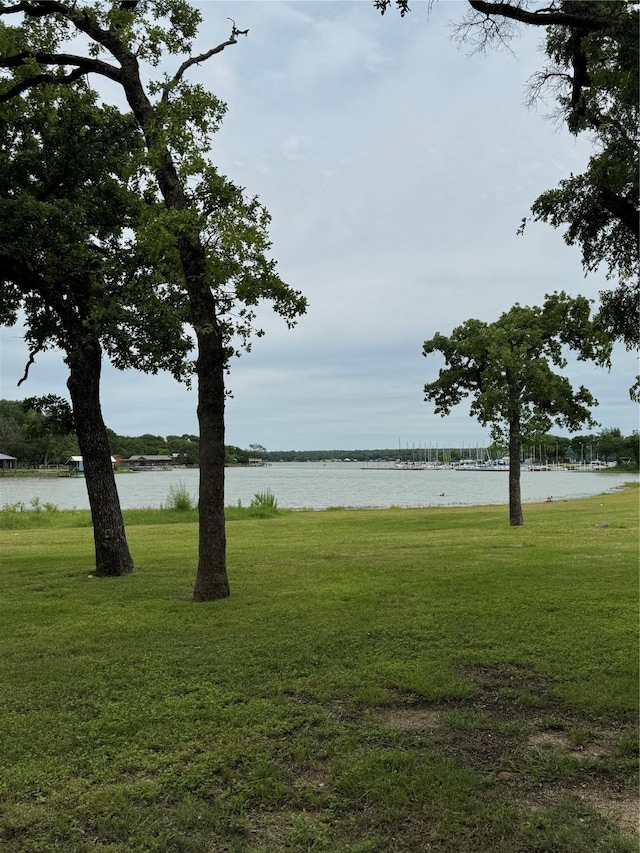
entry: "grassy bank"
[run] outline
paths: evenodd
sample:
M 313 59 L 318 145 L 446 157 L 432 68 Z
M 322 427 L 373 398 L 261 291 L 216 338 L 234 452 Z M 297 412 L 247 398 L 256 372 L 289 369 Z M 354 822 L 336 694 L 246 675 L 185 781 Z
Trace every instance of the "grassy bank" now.
M 3 531 L 0 638 L 3 650 L 0 848 L 8 853 L 67 851 L 226 853 L 317 851 L 336 853 L 511 853 L 637 851 L 633 827 L 636 791 L 638 489 L 624 493 L 527 507 L 525 528 L 508 528 L 503 507 L 449 509 L 280 513 L 269 518 L 251 518 L 245 510 L 230 511 L 228 530 L 231 599 L 203 606 L 188 602 L 197 554 L 196 525 L 189 513 L 138 511 L 126 514 L 137 572 L 121 580 L 97 580 L 91 576 L 92 536 L 86 512 L 17 513 L 20 525 Z

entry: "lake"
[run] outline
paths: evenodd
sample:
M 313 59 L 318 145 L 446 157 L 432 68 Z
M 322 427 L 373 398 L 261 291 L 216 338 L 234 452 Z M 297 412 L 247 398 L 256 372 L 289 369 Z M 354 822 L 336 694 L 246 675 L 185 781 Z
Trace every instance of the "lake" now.
M 271 490 L 282 508 L 323 509 L 334 506 L 357 507 L 422 507 L 503 504 L 508 503 L 508 473 L 500 471 L 489 472 L 446 470 L 397 470 L 381 468 L 362 468 L 362 463 L 276 463 L 263 467 L 226 469 L 226 505 L 236 505 L 240 500 L 245 507 L 257 492 Z M 556 500 L 592 495 L 612 491 L 626 482 L 639 480 L 637 474 L 607 474 L 578 471 L 523 471 L 521 481 L 523 502 L 540 502 L 551 496 Z M 0 478 L 0 505 L 22 502 L 27 505 L 37 497 L 42 503 L 51 502 L 61 509 L 89 508 L 84 478 L 16 478 L 8 475 Z M 183 485 L 196 500 L 199 472 L 195 470 L 176 469 L 163 472 L 122 473 L 115 476 L 122 508 L 158 507 L 166 503 L 169 490 Z

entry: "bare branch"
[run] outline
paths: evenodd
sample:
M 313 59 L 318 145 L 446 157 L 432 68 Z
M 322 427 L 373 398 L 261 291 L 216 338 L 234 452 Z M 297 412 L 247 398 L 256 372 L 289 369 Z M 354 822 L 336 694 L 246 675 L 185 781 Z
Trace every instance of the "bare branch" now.
M 44 349 L 44 345 L 40 344 L 30 351 L 28 361 L 25 367 L 25 371 L 23 377 L 18 381 L 17 385 L 18 387 L 27 380 L 29 372 L 31 366 L 35 361 L 36 355 Z
M 475 14 L 472 10 L 468 10 L 466 15 L 459 24 L 453 25 L 453 38 L 459 47 L 470 44 L 474 47 L 470 51 L 471 55 L 485 50 L 489 44 L 495 44 L 513 55 L 509 42 L 518 32 L 517 24 L 510 21 L 497 21 L 490 16 L 482 17 Z
M 533 74 L 527 83 L 527 88 L 524 100 L 525 107 L 530 110 L 534 109 L 539 103 L 548 104 L 544 94 L 554 95 L 556 102 L 560 102 L 563 90 L 572 85 L 572 76 L 557 66 L 545 68 Z M 557 126 L 566 120 L 566 107 L 557 107 L 551 112 L 547 113 L 544 117 L 550 120 Z
M 580 31 L 577 35 L 578 45 L 581 38 L 590 33 L 604 31 L 612 26 L 612 17 L 601 13 L 595 4 L 583 4 L 584 8 L 576 10 L 577 4 L 571 4 L 570 8 L 560 6 L 554 2 L 545 7 L 532 10 L 527 8 L 527 0 L 510 0 L 510 2 L 488 2 L 488 0 L 468 0 L 469 7 L 461 23 L 454 26 L 454 38 L 458 44 L 473 44 L 472 53 L 483 51 L 492 43 L 510 52 L 509 42 L 519 31 L 519 24 L 527 24 L 542 27 L 556 25 Z M 577 98 L 580 88 L 585 82 L 582 74 L 576 73 Z
M 230 19 L 233 25 L 231 34 L 229 38 L 215 47 L 204 53 L 190 58 L 183 62 L 170 81 L 163 85 L 163 90 L 162 101 L 166 103 L 171 90 L 177 86 L 182 79 L 186 71 L 192 66 L 206 61 L 214 55 L 220 53 L 230 46 L 237 43 L 237 35 L 248 35 L 249 30 L 237 30 L 234 20 Z
M 248 35 L 249 29 L 244 30 L 240 30 L 237 28 L 234 20 L 228 17 L 227 19 L 232 22 L 232 37 L 239 35 Z

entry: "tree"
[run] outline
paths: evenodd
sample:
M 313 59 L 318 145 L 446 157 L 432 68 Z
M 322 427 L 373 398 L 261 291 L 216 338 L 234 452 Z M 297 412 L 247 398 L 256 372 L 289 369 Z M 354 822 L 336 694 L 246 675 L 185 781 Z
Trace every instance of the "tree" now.
M 564 348 L 569 347 L 577 351 L 580 359 L 592 359 L 602 364 L 608 363 L 612 344 L 597 327 L 590 315 L 590 302 L 584 297 L 571 298 L 564 293 L 547 296 L 543 308 L 516 305 L 494 322 L 489 324 L 473 319 L 454 329 L 448 338 L 439 333 L 424 343 L 423 354 L 427 356 L 438 351 L 444 356 L 445 363 L 436 380 L 424 386 L 425 400 L 434 403 L 435 412 L 447 416 L 453 407 L 471 394 L 471 414 L 484 426 L 492 425 L 492 438 L 497 442 L 507 432 L 509 452 L 509 516 L 511 525 L 523 525 L 520 484 L 522 442 L 529 437 L 546 433 L 553 422 L 573 431 L 585 422 L 592 423 L 590 408 L 597 402 L 583 385 L 575 392 L 566 378 L 551 369 L 566 367 Z
M 243 465 L 248 463 L 249 459 L 249 452 L 236 446 L 227 446 L 226 449 L 225 460 L 227 465 Z
M 24 420 L 24 412 L 19 401 L 7 400 L 0 400 L 0 447 L 2 451 L 19 459 L 24 462 L 23 446 L 22 441 L 22 424 Z
M 585 464 L 593 458 L 593 451 L 597 438 L 595 434 L 582 435 L 572 436 L 570 446 L 577 461 L 581 465 Z
M 97 108 L 94 93 L 78 84 L 60 90 L 47 86 L 2 105 L 0 112 L 0 135 L 6 155 L 0 166 L 0 279 L 4 283 L 0 303 L 5 323 L 15 322 L 21 309 L 26 320 L 29 361 L 19 385 L 23 383 L 38 352 L 52 346 L 62 349 L 69 371 L 68 384 L 92 516 L 96 560 L 95 573 L 99 576 L 120 576 L 133 570 L 133 564 L 127 543 L 100 401 L 100 377 L 104 346 L 123 367 L 134 363 L 142 369 L 180 365 L 191 342 L 182 336 L 182 325 L 147 286 L 148 270 L 124 237 L 125 229 L 135 229 L 142 210 L 139 198 L 128 186 L 136 150 L 141 151 L 140 134 L 132 121 L 112 108 Z M 165 354 L 154 359 L 152 348 L 161 345 Z
M 45 397 L 22 400 L 0 400 L 0 450 L 15 457 L 20 465 L 36 466 L 63 463 L 71 456 L 79 452 L 68 403 L 52 394 Z
M 629 436 L 625 437 L 624 442 L 624 449 L 628 458 L 636 468 L 640 465 L 640 433 L 636 430 Z
M 34 413 L 38 415 L 37 419 L 31 423 L 30 434 L 40 440 L 44 450 L 42 464 L 48 465 L 52 457 L 59 451 L 61 443 L 59 439 L 67 439 L 75 433 L 72 410 L 68 402 L 57 395 L 50 394 L 45 396 L 28 398 L 22 401 L 22 408 L 25 413 Z
M 198 415 L 200 438 L 199 531 L 199 558 L 193 598 L 199 602 L 228 596 L 224 510 L 224 434 L 225 374 L 230 356 L 235 352 L 234 335 L 246 345 L 255 318 L 254 309 L 260 300 L 267 298 L 290 325 L 307 308 L 305 299 L 282 282 L 266 254 L 270 248 L 267 232 L 269 216 L 256 199 L 246 200 L 241 190 L 219 175 L 207 160 L 204 153 L 224 114 L 225 106 L 200 86 L 186 84 L 187 70 L 235 44 L 242 33 L 234 24 L 229 38 L 199 56 L 189 55 L 200 18 L 199 12 L 183 0 L 170 0 L 152 5 L 136 0 L 106 4 L 35 0 L 1 4 L 0 15 L 22 14 L 23 24 L 3 31 L 0 66 L 10 72 L 0 92 L 0 101 L 8 101 L 25 90 L 48 81 L 66 85 L 87 74 L 97 74 L 120 87 L 145 141 L 149 181 L 154 180 L 163 201 L 163 215 L 149 225 L 149 244 L 156 262 L 162 259 L 170 270 L 180 274 L 185 309 L 196 339 L 197 351 L 195 367 L 198 383 Z M 156 67 L 163 57 L 188 54 L 173 76 L 143 85 L 140 62 Z M 76 35 L 88 42 L 87 53 L 71 53 L 64 47 Z
M 196 465 L 198 459 L 199 441 L 197 436 L 185 434 L 181 436 L 167 436 L 167 443 L 172 454 L 177 454 L 177 461 L 183 465 Z
M 543 5 L 517 0 L 498 2 L 468 0 L 467 14 L 456 30 L 458 39 L 478 49 L 507 44 L 520 25 L 544 28 L 546 65 L 531 81 L 531 102 L 547 91 L 553 95 L 557 107 L 555 118 L 563 122 L 572 134 L 589 134 L 595 148 L 584 173 L 563 179 L 557 188 L 542 193 L 531 206 L 533 218 L 563 229 L 565 243 L 580 247 L 585 274 L 603 266 L 609 278 L 618 278 L 618 286 L 601 294 L 600 324 L 630 349 L 640 345 L 639 233 L 639 177 L 637 164 L 639 116 L 639 14 L 635 0 L 553 0 Z M 402 15 L 409 11 L 408 0 L 394 0 Z M 376 0 L 375 5 L 384 13 L 393 0 Z
M 625 440 L 619 428 L 609 428 L 601 430 L 596 439 L 595 447 L 598 456 L 603 458 L 604 461 L 612 460 L 618 463 L 626 451 Z

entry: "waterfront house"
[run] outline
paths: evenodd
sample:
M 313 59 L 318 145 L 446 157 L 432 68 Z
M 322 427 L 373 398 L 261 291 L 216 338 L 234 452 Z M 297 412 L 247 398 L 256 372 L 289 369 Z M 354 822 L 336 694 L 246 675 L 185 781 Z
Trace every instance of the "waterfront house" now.
M 69 469 L 69 472 L 74 474 L 83 473 L 84 471 L 83 456 L 72 456 L 67 460 L 66 464 Z
M 84 473 L 84 465 L 82 456 L 72 456 L 67 460 L 66 464 L 71 474 L 75 474 Z M 112 455 L 111 458 L 112 465 L 114 465 L 116 461 Z
M 0 453 L 0 469 L 3 475 L 7 470 L 15 471 L 17 467 L 17 458 L 7 455 L 3 453 Z
M 171 467 L 173 461 L 171 456 L 165 455 L 133 455 L 123 462 L 130 468 L 134 470 L 142 470 L 146 471 L 155 470 L 166 470 Z

